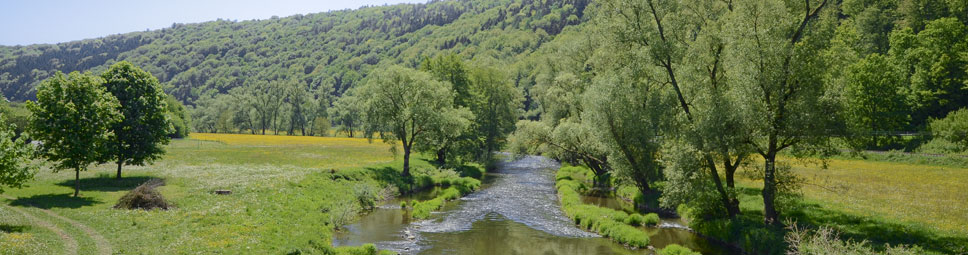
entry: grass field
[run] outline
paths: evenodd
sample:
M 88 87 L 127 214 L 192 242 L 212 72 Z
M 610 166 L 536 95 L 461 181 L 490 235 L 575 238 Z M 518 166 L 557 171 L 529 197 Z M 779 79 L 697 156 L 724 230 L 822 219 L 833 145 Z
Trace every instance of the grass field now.
M 207 134 L 192 134 L 192 139 L 173 141 L 167 148 L 167 155 L 153 165 L 142 167 L 125 167 L 123 180 L 114 180 L 114 166 L 110 164 L 94 167 L 81 174 L 81 197 L 72 198 L 73 171 L 54 173 L 44 168 L 26 188 L 6 190 L 0 210 L 0 254 L 57 254 L 71 251 L 67 239 L 75 239 L 78 254 L 99 254 L 106 250 L 123 254 L 182 254 L 213 253 L 236 254 L 240 253 L 277 254 L 329 246 L 331 233 L 329 210 L 354 200 L 353 190 L 364 186 L 373 189 L 385 188 L 387 176 L 393 176 L 400 164 L 389 150 L 389 145 L 377 141 L 369 142 L 365 139 Z M 167 184 L 159 189 L 176 206 L 168 211 L 133 211 L 111 208 L 123 194 L 151 178 L 163 178 Z M 48 228 L 41 227 L 40 223 L 46 223 L 65 233 L 67 238 Z M 232 190 L 232 195 L 213 195 L 215 189 Z M 427 161 L 419 158 L 413 163 L 418 167 L 430 167 Z
M 807 181 L 802 190 L 805 202 L 783 213 L 800 223 L 832 226 L 848 238 L 865 239 L 880 243 L 919 245 L 930 251 L 948 254 L 953 253 L 968 253 L 968 191 L 968 167 L 957 167 L 938 165 L 926 165 L 885 161 L 850 159 L 829 159 L 825 170 L 819 162 L 802 162 L 785 157 L 785 162 L 791 162 L 792 171 Z M 743 211 L 762 216 L 762 201 L 758 191 L 762 186 L 761 181 L 739 178 L 739 184 L 743 189 L 741 196 Z M 761 167 L 760 161 L 750 167 Z

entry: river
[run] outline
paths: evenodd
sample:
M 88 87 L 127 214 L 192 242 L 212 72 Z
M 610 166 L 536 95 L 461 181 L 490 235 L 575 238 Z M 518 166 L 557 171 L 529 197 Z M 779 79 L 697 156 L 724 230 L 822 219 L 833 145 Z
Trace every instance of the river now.
M 652 254 L 648 249 L 630 249 L 598 235 L 577 228 L 561 209 L 554 189 L 554 171 L 561 165 L 544 157 L 528 156 L 499 163 L 495 170 L 488 174 L 481 189 L 457 201 L 448 202 L 440 212 L 435 212 L 428 220 L 410 220 L 408 211 L 399 209 L 400 201 L 431 198 L 436 190 L 415 195 L 419 197 L 399 198 L 384 204 L 334 235 L 333 246 L 352 246 L 373 243 L 380 249 L 390 250 L 404 254 L 630 254 Z M 676 243 L 707 254 L 725 254 L 724 250 L 695 235 L 673 220 L 664 220 L 660 227 L 644 228 L 652 237 L 652 245 L 661 248 L 671 243 Z M 614 201 L 587 199 L 586 203 L 613 203 Z

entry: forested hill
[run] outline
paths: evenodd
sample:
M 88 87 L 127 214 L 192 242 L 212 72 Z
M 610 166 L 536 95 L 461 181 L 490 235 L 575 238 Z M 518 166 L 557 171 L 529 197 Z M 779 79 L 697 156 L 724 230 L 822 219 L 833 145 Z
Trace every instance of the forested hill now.
M 332 85 L 334 94 L 341 93 L 358 81 L 379 63 L 385 62 L 415 66 L 424 58 L 443 52 L 454 52 L 468 58 L 484 59 L 510 65 L 537 49 L 541 44 L 550 41 L 567 26 L 582 23 L 589 0 L 565 0 L 557 1 L 535 0 L 456 0 L 374 7 L 240 22 L 222 20 L 193 24 L 174 24 L 169 28 L 151 31 L 129 33 L 67 43 L 0 47 L 0 89 L 9 100 L 20 101 L 34 98 L 36 84 L 57 72 L 86 71 L 101 72 L 114 62 L 126 60 L 152 73 L 164 84 L 166 92 L 189 104 L 201 97 L 224 92 L 247 83 L 286 80 L 303 80 L 309 89 Z

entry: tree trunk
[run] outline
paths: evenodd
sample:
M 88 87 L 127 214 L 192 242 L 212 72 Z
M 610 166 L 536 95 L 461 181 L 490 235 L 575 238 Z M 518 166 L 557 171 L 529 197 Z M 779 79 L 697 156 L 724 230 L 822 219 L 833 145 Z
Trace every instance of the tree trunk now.
M 777 219 L 779 214 L 776 209 L 775 205 L 776 187 L 776 180 L 775 176 L 776 166 L 775 167 L 776 159 L 776 152 L 771 151 L 767 153 L 765 158 L 764 181 L 764 187 L 762 191 L 762 194 L 764 202 L 764 222 L 767 224 L 776 224 L 778 223 Z
M 446 162 L 446 149 L 444 148 L 442 148 L 438 150 L 436 155 L 437 157 L 437 159 L 436 160 L 439 165 L 443 166 Z
M 121 179 L 121 174 L 123 162 L 124 161 L 118 160 L 117 165 L 117 172 L 116 179 L 119 180 Z
M 80 196 L 79 195 L 79 176 L 80 168 L 75 168 L 75 188 L 74 186 L 75 191 L 73 196 L 76 197 Z
M 117 149 L 118 149 L 117 158 L 117 172 L 116 179 L 120 180 L 121 178 L 121 174 L 124 156 L 124 152 L 122 143 L 120 138 L 118 138 Z
M 709 153 L 704 153 L 704 158 L 707 162 L 708 166 L 710 170 L 710 176 L 717 190 L 720 195 L 720 199 L 724 206 L 727 210 L 728 216 L 731 218 L 739 213 L 738 204 L 738 200 L 734 207 L 733 201 L 729 198 L 728 193 L 724 188 L 714 161 L 712 157 Z
M 411 151 L 409 147 L 405 147 L 407 148 L 404 148 L 404 159 L 402 176 L 405 177 L 409 177 L 410 175 L 409 168 L 410 155 Z

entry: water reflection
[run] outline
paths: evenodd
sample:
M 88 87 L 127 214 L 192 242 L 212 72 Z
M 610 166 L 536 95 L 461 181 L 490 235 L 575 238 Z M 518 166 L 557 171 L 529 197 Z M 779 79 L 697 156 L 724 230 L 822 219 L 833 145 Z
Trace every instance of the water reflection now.
M 422 200 L 432 198 L 434 190 L 419 193 L 413 197 L 394 200 L 366 215 L 358 222 L 345 226 L 345 230 L 334 234 L 334 246 L 355 246 L 373 242 L 378 248 L 408 254 L 639 254 L 651 254 L 647 249 L 632 250 L 595 234 L 578 229 L 562 212 L 554 189 L 554 170 L 560 166 L 555 162 L 542 157 L 527 157 L 500 164 L 495 172 L 489 173 L 487 184 L 483 189 L 457 201 L 447 203 L 439 213 L 435 213 L 427 220 L 411 222 L 408 211 L 399 209 L 400 202 L 412 199 Z M 685 229 L 675 228 L 676 221 L 667 221 L 662 224 L 670 228 L 645 228 L 652 237 L 652 245 L 659 248 L 675 243 L 701 251 L 705 254 L 726 254 Z M 622 202 L 610 198 L 588 199 L 591 202 L 612 208 L 622 209 Z

